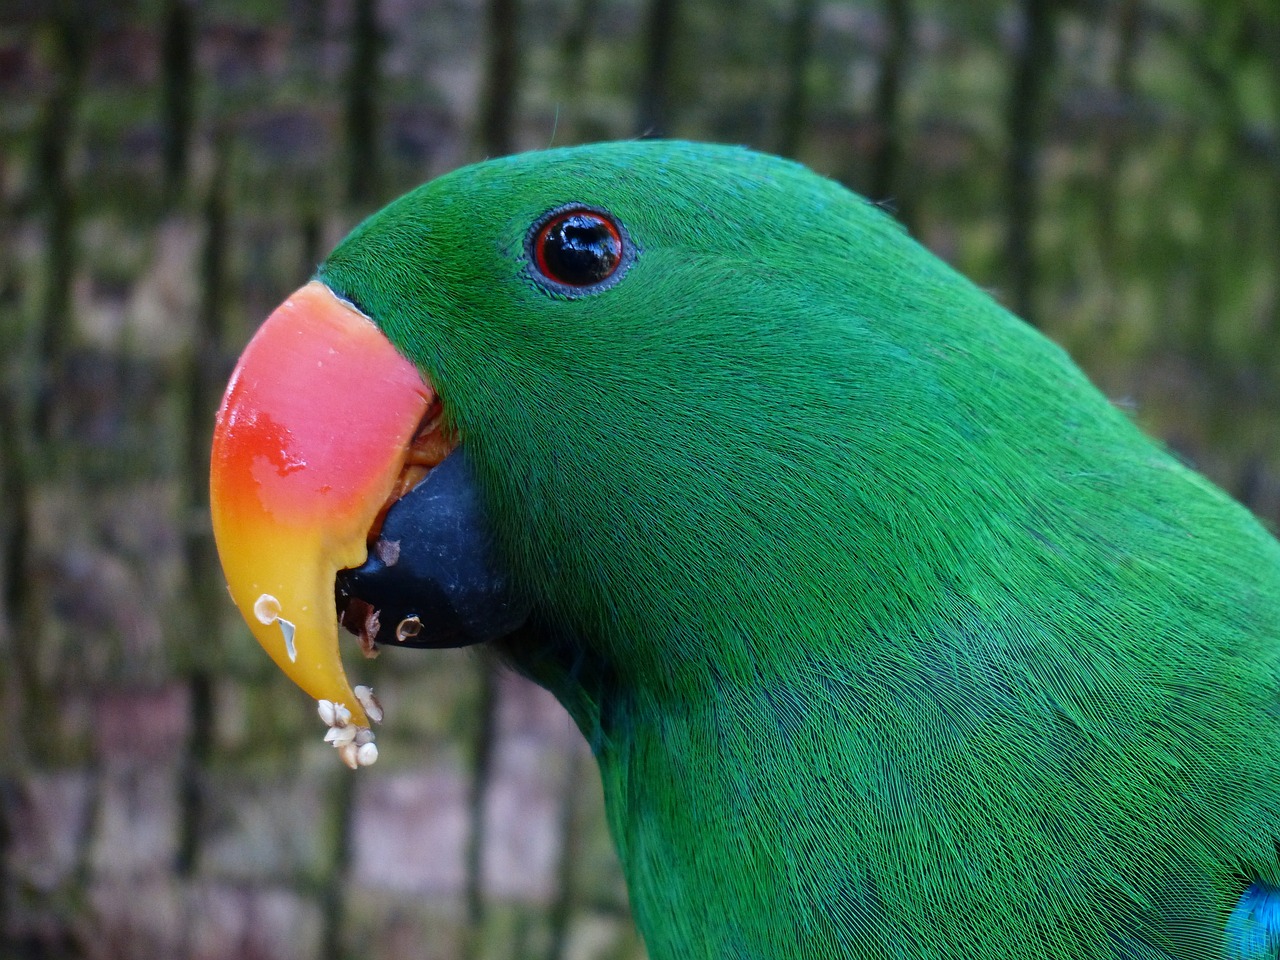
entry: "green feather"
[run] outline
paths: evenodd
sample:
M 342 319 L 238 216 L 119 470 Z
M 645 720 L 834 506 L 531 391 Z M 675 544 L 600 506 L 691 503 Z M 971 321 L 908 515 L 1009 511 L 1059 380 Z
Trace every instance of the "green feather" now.
M 1280 884 L 1279 546 L 1246 511 L 1144 436 L 1057 348 L 913 241 L 877 207 L 795 164 L 730 147 L 639 141 L 522 155 L 466 168 L 425 185 L 364 222 L 331 256 L 318 275 L 368 313 L 435 384 L 472 458 L 504 561 L 537 610 L 534 626 L 502 644 L 507 659 L 559 695 L 593 745 L 637 921 L 653 958 L 1205 958 L 1230 956 L 1226 926 L 1249 883 Z M 529 228 L 544 212 L 574 202 L 609 211 L 624 225 L 636 254 L 621 281 L 596 293 L 568 298 L 539 283 L 525 251 Z

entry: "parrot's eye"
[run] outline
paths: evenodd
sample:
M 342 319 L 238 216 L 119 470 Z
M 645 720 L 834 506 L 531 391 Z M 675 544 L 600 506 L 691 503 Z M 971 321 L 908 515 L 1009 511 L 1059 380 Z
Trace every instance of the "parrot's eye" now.
M 578 205 L 572 205 L 553 209 L 535 222 L 529 233 L 529 257 L 538 279 L 558 293 L 574 296 L 592 293 L 611 285 L 621 278 L 630 259 L 629 243 L 624 230 L 618 222 L 602 211 Z

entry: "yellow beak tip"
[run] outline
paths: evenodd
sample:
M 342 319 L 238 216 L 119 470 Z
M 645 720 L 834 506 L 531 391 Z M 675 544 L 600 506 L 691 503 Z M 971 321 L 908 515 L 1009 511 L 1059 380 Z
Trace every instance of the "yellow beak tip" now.
M 344 705 L 357 725 L 368 726 L 367 715 L 346 676 L 339 653 L 337 613 L 333 593 L 337 571 L 364 562 L 367 536 L 404 466 L 406 451 L 434 395 L 414 366 L 400 355 L 373 323 L 316 281 L 304 286 L 275 310 L 247 346 L 233 374 L 217 418 L 212 455 L 211 499 L 214 534 L 231 594 L 255 637 L 285 673 L 315 699 Z

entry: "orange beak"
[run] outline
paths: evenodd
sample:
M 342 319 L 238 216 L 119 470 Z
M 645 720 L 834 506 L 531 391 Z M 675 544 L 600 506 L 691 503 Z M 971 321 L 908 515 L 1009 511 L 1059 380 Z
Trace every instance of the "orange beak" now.
M 286 674 L 311 697 L 346 705 L 359 727 L 369 723 L 346 677 L 339 654 L 334 584 L 337 571 L 364 563 L 369 533 L 396 485 L 415 435 L 435 396 L 414 365 L 398 353 L 373 322 L 315 280 L 299 289 L 274 311 L 247 346 L 233 374 L 217 416 L 212 452 L 211 501 L 214 535 L 231 596 L 258 641 Z

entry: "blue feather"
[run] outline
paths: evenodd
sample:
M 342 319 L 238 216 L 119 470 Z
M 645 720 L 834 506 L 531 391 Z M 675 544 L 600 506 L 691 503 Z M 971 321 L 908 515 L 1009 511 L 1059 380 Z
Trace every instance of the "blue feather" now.
M 1277 960 L 1280 956 L 1280 889 L 1257 880 L 1246 890 L 1228 920 L 1226 929 L 1228 956 L 1232 960 Z

